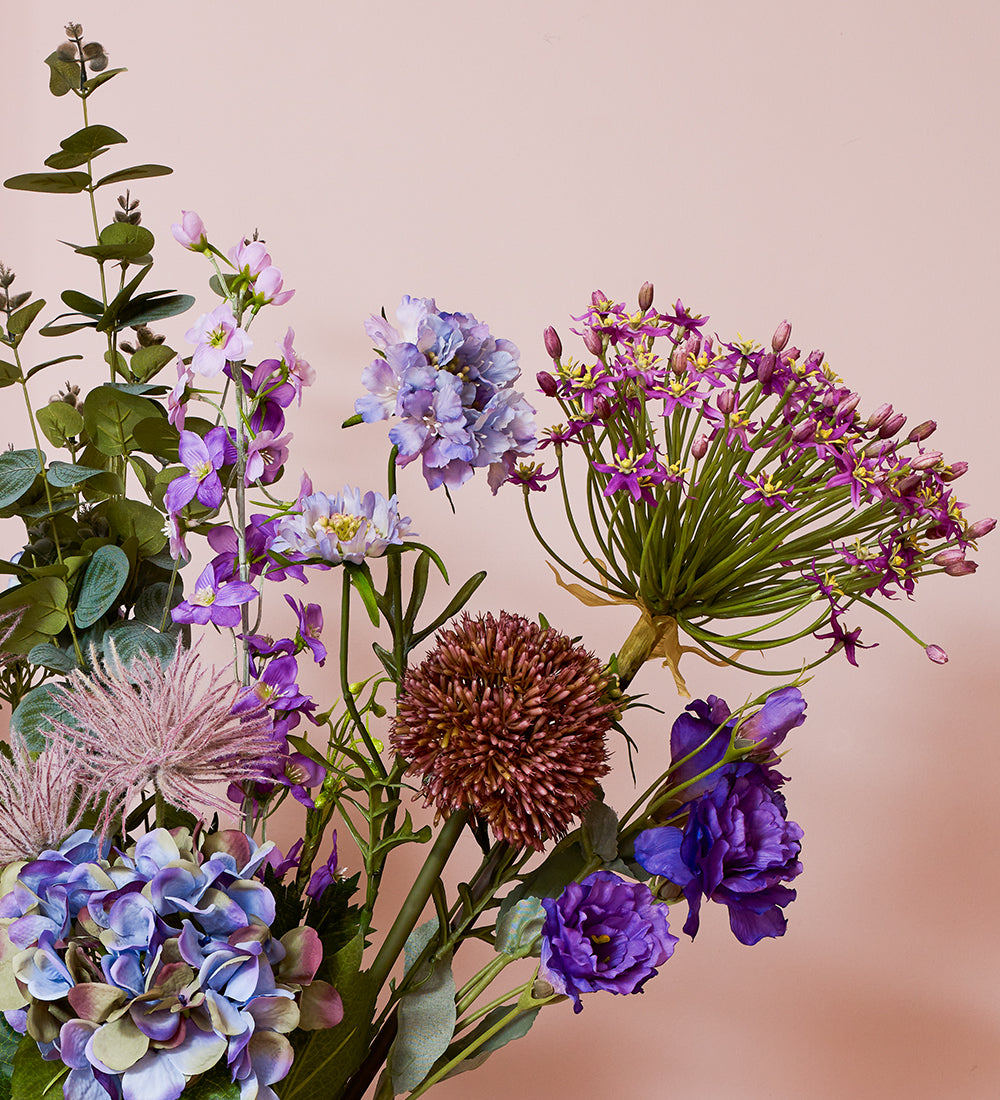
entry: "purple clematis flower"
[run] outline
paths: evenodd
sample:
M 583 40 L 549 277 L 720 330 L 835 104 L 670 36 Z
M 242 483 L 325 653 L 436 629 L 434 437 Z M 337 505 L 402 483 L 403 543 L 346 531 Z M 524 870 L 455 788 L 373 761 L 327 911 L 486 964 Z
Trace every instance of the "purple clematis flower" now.
M 226 582 L 217 580 L 214 568 L 210 563 L 196 581 L 193 593 L 170 612 L 174 622 L 204 625 L 211 622 L 220 627 L 236 627 L 241 619 L 240 607 L 257 597 L 257 590 L 249 583 L 236 580 Z
M 195 432 L 181 430 L 178 448 L 180 460 L 187 468 L 188 472 L 173 479 L 168 486 L 165 494 L 164 501 L 169 512 L 178 514 L 195 496 L 204 506 L 214 510 L 221 506 L 224 491 L 217 471 L 226 463 L 227 433 L 225 427 L 219 426 L 210 430 L 203 439 Z

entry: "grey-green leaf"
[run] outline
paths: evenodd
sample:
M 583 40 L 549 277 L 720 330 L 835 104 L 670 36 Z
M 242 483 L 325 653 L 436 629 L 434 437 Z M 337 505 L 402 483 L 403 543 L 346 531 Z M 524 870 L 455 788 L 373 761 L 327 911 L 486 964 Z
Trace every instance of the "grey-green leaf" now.
M 83 411 L 84 423 L 93 443 L 99 451 L 110 456 L 122 455 L 128 451 L 133 439 L 132 433 L 135 426 L 141 421 L 157 414 L 157 406 L 148 399 L 121 391 L 109 385 L 103 385 L 91 391 L 84 402 Z
M 521 900 L 501 914 L 496 923 L 495 942 L 496 950 L 516 958 L 524 957 L 538 953 L 538 946 L 546 916 L 544 908 L 540 900 L 534 897 L 528 897 Z
M 136 261 L 145 256 L 152 248 L 155 242 L 153 234 L 142 226 L 116 222 L 104 227 L 99 234 L 99 244 L 91 246 L 79 246 L 73 250 L 79 254 L 102 260 L 110 259 Z
M 399 1094 L 416 1088 L 447 1048 L 453 1036 L 456 1021 L 455 986 L 449 950 L 431 966 L 424 964 L 416 975 L 416 987 L 401 998 L 398 1010 L 398 1031 L 388 1062 L 394 1091 Z M 437 933 L 438 923 L 435 918 L 413 930 L 404 948 L 406 972 L 410 971 L 424 949 Z
M 521 1013 L 495 1033 L 480 1044 L 470 1056 L 459 1063 L 440 1079 L 443 1080 L 481 1066 L 491 1054 L 506 1044 L 527 1034 L 540 1011 L 540 1006 Z M 500 1006 L 486 1015 L 474 1030 L 462 1036 L 461 1040 L 451 1046 L 444 1057 L 449 1060 L 459 1054 L 480 1036 L 500 1022 L 511 1010 L 511 1006 Z
M 174 657 L 177 646 L 177 637 L 168 633 L 163 633 L 144 623 L 132 620 L 113 624 L 103 635 L 104 654 L 109 657 L 112 645 L 120 660 L 127 665 L 137 657 L 147 655 L 156 658 L 162 666 L 168 665 Z
M 613 809 L 606 804 L 602 798 L 595 798 L 587 805 L 582 822 L 585 845 L 608 864 L 618 856 L 618 819 Z
M 77 599 L 74 619 L 77 626 L 83 628 L 91 625 L 113 606 L 129 575 L 130 567 L 128 557 L 120 547 L 113 545 L 104 545 L 95 552 L 87 566 L 81 590 Z
M 143 164 L 114 172 L 98 180 L 95 187 L 111 184 L 115 184 L 131 180 L 156 177 L 171 174 L 173 170 L 168 166 L 156 164 Z
M 10 722 L 11 734 L 20 738 L 30 752 L 41 752 L 48 744 L 50 728 L 49 718 L 73 726 L 72 718 L 60 703 L 64 693 L 62 686 L 49 682 L 32 689 L 25 694 L 11 715 Z
M 49 91 L 57 97 L 63 96 L 75 88 L 80 88 L 81 70 L 78 62 L 63 58 L 58 51 L 54 51 L 45 59 L 45 63 L 50 69 Z
M 117 75 L 129 71 L 124 67 L 117 68 L 104 71 L 86 80 L 84 84 L 84 90 L 88 94 L 101 85 Z
M 51 485 L 62 488 L 76 485 L 105 471 L 75 464 L 58 461 L 53 461 L 47 472 L 47 479 Z
M 33 647 L 27 655 L 29 663 L 47 668 L 62 673 L 68 673 L 77 667 L 75 657 L 70 653 L 50 643 L 42 643 Z
M 0 508 L 5 507 L 17 500 L 31 487 L 37 474 L 41 472 L 44 455 L 33 449 L 5 451 L 0 456 Z
M 50 168 L 61 170 L 77 167 L 107 152 L 106 147 L 90 153 L 79 153 L 62 150 L 47 157 L 43 163 Z
M 176 351 L 167 345 L 152 345 L 138 348 L 131 358 L 129 366 L 133 376 L 144 382 L 153 377 L 177 355 Z
M 4 181 L 4 186 L 8 189 L 60 194 L 74 194 L 83 191 L 92 182 L 88 173 L 68 171 L 69 172 L 28 173 L 12 177 Z

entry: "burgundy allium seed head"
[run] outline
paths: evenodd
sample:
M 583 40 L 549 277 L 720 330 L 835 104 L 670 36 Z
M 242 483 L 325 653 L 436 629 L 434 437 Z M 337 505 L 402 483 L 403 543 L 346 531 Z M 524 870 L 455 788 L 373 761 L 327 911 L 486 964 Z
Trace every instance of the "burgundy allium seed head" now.
M 204 664 L 192 650 L 179 649 L 168 666 L 144 654 L 125 666 L 115 653 L 105 666 L 97 665 L 91 677 L 75 671 L 59 701 L 76 726 L 51 720 L 53 745 L 64 744 L 76 760 L 77 778 L 84 790 L 107 794 L 99 828 L 106 832 L 115 814 L 124 812 L 129 799 L 143 789 L 156 788 L 170 804 L 187 810 L 200 806 L 232 811 L 232 805 L 206 788 L 225 782 L 238 782 L 259 777 L 262 763 L 273 751 L 271 718 L 262 712 L 232 714 L 237 688 L 227 671 L 217 671 Z
M 439 632 L 436 645 L 419 667 L 408 672 L 392 729 L 392 746 L 409 761 L 410 770 L 421 775 L 426 800 L 446 812 L 467 808 L 488 823 L 496 836 L 515 846 L 541 849 L 546 839 L 562 835 L 592 799 L 597 781 L 609 771 L 605 739 L 615 708 L 606 694 L 609 680 L 596 657 L 554 629 L 545 629 L 521 616 L 501 611 L 498 616 L 462 617 L 457 627 Z

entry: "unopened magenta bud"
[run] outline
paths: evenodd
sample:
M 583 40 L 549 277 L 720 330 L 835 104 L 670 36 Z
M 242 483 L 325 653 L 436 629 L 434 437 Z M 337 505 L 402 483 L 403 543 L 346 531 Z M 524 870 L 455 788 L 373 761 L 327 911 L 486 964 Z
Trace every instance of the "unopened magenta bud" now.
M 558 391 L 558 386 L 556 380 L 550 373 L 543 371 L 539 371 L 536 375 L 536 380 L 540 389 L 546 396 L 555 397 Z
M 603 394 L 599 394 L 594 400 L 593 408 L 594 418 L 605 422 L 611 415 L 612 410 L 609 401 Z
M 935 663 L 944 665 L 948 662 L 948 655 L 942 648 L 933 644 L 926 646 L 925 651 L 928 658 Z
M 938 451 L 929 451 L 921 454 L 910 461 L 910 466 L 916 470 L 926 470 L 935 466 L 942 459 L 942 453 Z
M 850 416 L 858 406 L 860 399 L 860 394 L 854 393 L 841 401 L 837 406 L 835 413 L 837 419 L 840 420 Z
M 985 517 L 970 524 L 965 533 L 967 538 L 974 540 L 982 537 L 991 532 L 996 527 L 997 519 L 989 517 Z
M 601 290 L 593 290 L 591 298 L 592 304 L 595 308 L 604 309 L 608 300 Z
M 878 434 L 879 438 L 886 439 L 890 438 L 896 434 L 906 422 L 906 415 L 899 413 L 895 413 L 888 417 L 881 425 L 878 430 Z
M 896 492 L 901 496 L 906 496 L 920 484 L 923 479 L 922 473 L 917 472 L 909 475 L 901 480 L 896 486 Z
M 720 393 L 716 399 L 716 404 L 720 412 L 726 415 L 732 413 L 736 405 L 736 395 L 734 391 L 726 389 Z
M 588 351 L 595 356 L 600 356 L 603 351 L 603 341 L 601 336 L 595 329 L 587 329 L 583 337 L 583 342 Z
M 944 567 L 944 572 L 950 576 L 963 576 L 975 573 L 978 567 L 976 562 L 968 560 L 963 560 Z
M 682 375 L 686 372 L 689 355 L 685 344 L 674 346 L 670 354 L 670 368 L 675 375 Z
M 918 425 L 911 430 L 907 437 L 907 441 L 913 443 L 919 442 L 929 437 L 936 430 L 937 426 L 936 422 L 932 420 L 927 420 Z
M 560 359 L 562 352 L 562 346 L 560 338 L 553 326 L 548 326 L 544 332 L 543 337 L 545 349 L 549 356 L 554 360 Z
M 952 547 L 944 550 L 935 555 L 932 560 L 937 566 L 948 566 L 965 560 L 965 551 L 958 547 Z
M 783 320 L 777 327 L 772 337 L 771 347 L 775 355 L 779 354 L 786 346 L 790 337 L 791 331 L 791 325 L 787 320 Z
M 940 473 L 942 480 L 946 482 L 950 482 L 955 480 L 964 475 L 968 469 L 968 463 L 964 461 L 960 461 L 952 463 L 944 468 Z
M 792 439 L 796 442 L 801 443 L 814 438 L 816 424 L 812 418 L 808 418 L 807 420 L 797 426 L 792 432 Z
M 760 362 L 757 368 L 757 379 L 761 385 L 766 385 L 770 380 L 773 374 L 776 363 L 776 355 L 772 350 L 762 355 Z
M 691 453 L 694 459 L 699 460 L 703 458 L 708 451 L 709 441 L 706 435 L 700 434 L 694 440 L 691 447 Z
M 653 303 L 654 289 L 652 282 L 646 281 L 642 285 L 638 293 L 638 301 L 639 309 L 644 313 L 650 309 Z
M 892 405 L 889 403 L 883 403 L 871 414 L 865 424 L 869 430 L 874 430 L 882 426 L 892 413 Z

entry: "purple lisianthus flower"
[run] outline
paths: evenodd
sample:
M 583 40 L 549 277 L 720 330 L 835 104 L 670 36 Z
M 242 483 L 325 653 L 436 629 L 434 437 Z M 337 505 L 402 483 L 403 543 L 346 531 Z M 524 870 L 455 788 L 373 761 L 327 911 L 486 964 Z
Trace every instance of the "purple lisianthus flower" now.
M 181 430 L 178 448 L 180 460 L 187 468 L 188 472 L 173 479 L 168 486 L 163 500 L 169 512 L 177 513 L 195 497 L 206 507 L 217 510 L 222 504 L 223 488 L 217 471 L 225 464 L 227 433 L 224 427 L 218 426 L 206 433 L 204 439 L 194 432 Z
M 669 932 L 666 906 L 656 903 L 648 886 L 626 880 L 609 871 L 597 871 L 578 883 L 570 883 L 558 899 L 541 899 L 546 913 L 542 934 L 540 977 L 549 982 L 557 992 L 573 999 L 575 1013 L 582 1010 L 580 994 L 600 990 L 621 994 L 640 993 L 646 981 L 657 973 L 657 968 L 668 960 L 678 939 Z
M 241 617 L 240 607 L 258 596 L 256 589 L 248 583 L 236 580 L 228 582 L 218 580 L 213 566 L 209 564 L 196 581 L 193 593 L 170 612 L 174 622 L 204 625 L 211 622 L 220 627 L 234 627 L 239 624 Z
M 245 359 L 254 344 L 247 333 L 238 327 L 230 305 L 225 302 L 210 313 L 201 315 L 185 335 L 187 340 L 197 344 L 190 367 L 193 371 L 206 377 L 215 377 L 223 371 L 227 361 L 239 362 Z
M 683 930 L 693 938 L 698 932 L 702 897 L 728 906 L 732 932 L 742 944 L 753 945 L 763 938 L 782 936 L 788 923 L 781 910 L 796 897 L 795 891 L 781 884 L 795 878 L 803 869 L 798 860 L 803 832 L 797 824 L 788 820 L 785 799 L 776 788 L 782 777 L 758 765 L 747 762 L 724 767 L 713 787 L 688 805 L 688 818 L 683 828 L 668 826 L 643 831 L 635 840 L 635 858 L 646 871 L 666 878 L 681 888 L 690 908 Z

